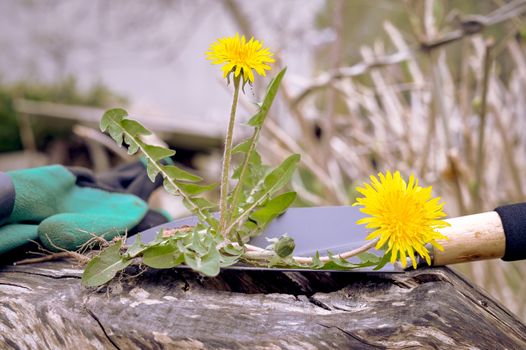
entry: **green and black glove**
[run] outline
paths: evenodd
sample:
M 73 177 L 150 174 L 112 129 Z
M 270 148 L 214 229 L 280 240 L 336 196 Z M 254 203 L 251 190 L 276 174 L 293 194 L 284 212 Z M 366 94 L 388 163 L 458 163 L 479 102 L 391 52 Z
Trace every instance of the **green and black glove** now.
M 78 249 L 95 235 L 109 240 L 126 232 L 130 235 L 168 221 L 165 216 L 149 209 L 146 201 L 153 190 L 160 185 L 160 177 L 156 183 L 149 182 L 143 163 L 138 162 L 122 166 L 99 176 L 94 176 L 89 170 L 81 168 L 68 168 L 56 165 L 0 173 L 0 255 L 15 250 L 23 250 L 23 246 L 32 241 L 38 241 L 47 249 L 55 251 L 59 249 L 74 250 Z

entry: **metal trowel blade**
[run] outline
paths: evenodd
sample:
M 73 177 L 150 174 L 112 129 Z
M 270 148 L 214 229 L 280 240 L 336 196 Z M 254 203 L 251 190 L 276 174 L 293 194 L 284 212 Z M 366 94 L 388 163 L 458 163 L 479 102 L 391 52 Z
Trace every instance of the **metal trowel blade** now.
M 363 225 L 357 225 L 356 221 L 365 216 L 357 207 L 347 206 L 334 206 L 330 207 L 289 208 L 284 214 L 272 221 L 262 234 L 252 239 L 250 244 L 263 248 L 269 245 L 268 239 L 279 237 L 286 234 L 294 239 L 296 246 L 294 256 L 314 256 L 318 251 L 320 255 L 325 255 L 329 252 L 334 255 L 357 248 L 365 244 L 367 233 Z M 141 232 L 142 242 L 148 242 L 153 240 L 161 229 L 172 229 L 187 225 L 193 226 L 197 223 L 196 217 L 188 217 L 170 222 Z M 401 272 L 402 270 L 388 263 L 380 270 L 374 270 L 381 272 Z M 373 267 L 361 269 L 350 270 L 356 272 L 373 272 Z M 254 269 L 254 267 L 239 266 L 235 265 L 229 268 L 242 269 Z M 131 236 L 128 240 L 128 244 L 132 244 L 135 238 Z M 382 253 L 375 250 L 370 251 L 380 256 Z M 293 270 L 291 269 L 278 269 L 282 270 Z

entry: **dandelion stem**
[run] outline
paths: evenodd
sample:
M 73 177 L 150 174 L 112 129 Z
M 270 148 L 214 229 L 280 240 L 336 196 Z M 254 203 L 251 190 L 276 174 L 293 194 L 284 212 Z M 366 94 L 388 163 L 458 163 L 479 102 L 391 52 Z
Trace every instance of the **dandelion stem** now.
M 220 220 L 219 229 L 223 237 L 226 237 L 227 233 L 225 230 L 227 223 L 227 214 L 228 210 L 227 205 L 228 190 L 230 166 L 232 150 L 233 136 L 238 99 L 240 87 L 240 81 L 242 77 L 243 76 L 234 77 L 234 93 L 229 122 L 225 140 L 223 161 L 221 178 L 220 199 Z
M 247 244 L 243 246 L 247 249 L 244 256 L 250 259 L 259 260 L 264 260 L 269 258 L 276 254 L 275 252 Z M 333 257 L 337 258 L 348 259 L 371 249 L 378 243 L 378 239 L 366 243 L 362 246 L 352 250 L 344 252 Z M 303 265 L 308 265 L 313 263 L 314 259 L 311 257 L 306 257 L 294 256 L 293 259 L 296 263 Z M 319 257 L 320 262 L 325 263 L 329 262 L 332 257 L 326 256 Z M 232 244 L 236 245 L 235 243 Z
M 254 154 L 261 130 L 261 127 L 256 127 L 254 131 L 253 135 L 250 140 L 250 144 L 249 149 L 246 153 L 246 155 L 242 165 L 238 181 L 234 188 L 232 196 L 231 207 L 228 214 L 228 224 L 230 223 L 234 214 L 240 198 L 240 196 L 244 181 L 253 152 Z

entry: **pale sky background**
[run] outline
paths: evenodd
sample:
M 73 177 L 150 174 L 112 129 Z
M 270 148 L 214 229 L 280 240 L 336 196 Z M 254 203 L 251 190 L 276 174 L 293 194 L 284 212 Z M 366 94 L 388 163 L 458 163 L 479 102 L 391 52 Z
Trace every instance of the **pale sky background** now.
M 77 77 L 81 86 L 86 88 L 99 80 L 115 91 L 128 97 L 134 110 L 170 118 L 217 120 L 227 116 L 231 96 L 221 77 L 220 69 L 206 61 L 204 54 L 210 44 L 219 37 L 233 35 L 238 29 L 222 2 L 209 0 L 151 1 L 99 0 L 89 1 L 53 0 L 33 1 L 0 0 L 0 76 L 3 81 L 25 79 L 31 81 L 52 81 L 71 74 Z M 304 1 L 300 0 L 272 1 L 240 1 L 240 7 L 255 29 L 258 38 L 273 50 L 279 52 L 288 67 L 288 80 L 293 83 L 300 76 L 310 76 L 312 53 L 315 46 L 332 39 L 332 34 L 313 29 L 314 17 L 322 4 L 322 0 Z M 256 86 L 253 91 L 247 90 L 246 98 L 254 101 L 262 86 Z

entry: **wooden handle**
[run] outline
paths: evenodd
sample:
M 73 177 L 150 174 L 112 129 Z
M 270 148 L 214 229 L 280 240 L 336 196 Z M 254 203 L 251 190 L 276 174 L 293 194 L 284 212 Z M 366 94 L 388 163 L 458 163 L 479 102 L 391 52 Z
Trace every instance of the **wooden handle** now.
M 433 247 L 433 265 L 437 266 L 481 260 L 500 258 L 504 257 L 506 246 L 506 238 L 501 219 L 498 213 L 494 211 L 454 218 L 446 220 L 452 226 L 441 229 L 439 231 L 449 239 L 437 241 L 444 247 L 443 251 Z

